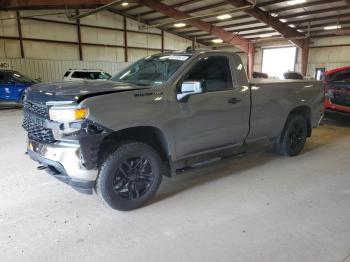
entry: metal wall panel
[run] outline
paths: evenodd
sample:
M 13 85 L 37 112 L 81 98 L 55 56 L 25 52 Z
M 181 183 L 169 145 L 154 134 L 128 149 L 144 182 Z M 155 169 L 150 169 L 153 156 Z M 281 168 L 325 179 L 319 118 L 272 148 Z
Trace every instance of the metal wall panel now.
M 16 12 L 12 11 L 8 11 L 10 12 L 0 12 L 0 36 L 17 37 L 18 37 L 18 32 L 16 16 Z M 11 18 L 13 19 L 8 19 Z
M 82 49 L 83 49 L 84 59 L 86 61 L 101 61 L 120 62 L 124 62 L 124 48 L 104 47 L 87 46 L 83 46 Z
M 79 58 L 78 49 L 77 45 L 68 44 L 54 43 L 47 42 L 29 41 L 24 41 L 24 52 L 26 58 L 37 59 L 43 59 L 66 60 L 78 60 Z
M 76 25 L 72 25 L 60 24 L 52 22 L 45 22 L 22 19 L 21 18 L 22 32 L 23 37 L 29 38 L 64 41 L 77 42 L 77 30 Z
M 165 32 L 164 35 L 164 41 L 165 49 L 176 50 L 185 50 L 187 47 L 192 46 L 192 41 L 188 40 L 172 34 Z
M 96 26 L 108 27 L 113 28 L 117 28 L 122 29 L 123 27 L 123 17 L 119 15 L 107 11 L 103 11 L 96 14 L 94 14 L 90 15 L 81 19 L 81 23 L 84 24 Z
M 151 35 L 143 34 L 132 32 L 128 32 L 128 46 L 135 47 L 151 48 L 155 48 L 160 49 L 161 47 L 161 36 L 155 35 Z
M 13 69 L 25 74 L 33 78 L 41 78 L 43 82 L 60 81 L 67 69 L 71 69 L 75 68 L 80 69 L 102 69 L 109 73 L 113 75 L 119 72 L 127 66 L 129 65 L 129 63 L 103 62 L 91 62 L 85 61 L 63 60 L 56 60 L 22 59 L 10 59 L 0 58 L 0 66 L 3 68 Z
M 0 39 L 0 57 L 15 58 L 21 57 L 20 48 L 20 44 L 19 40 L 8 40 Z
M 45 19 L 50 20 L 65 22 L 75 23 L 75 21 L 71 21 L 66 17 L 66 13 L 65 10 L 61 9 L 51 9 L 47 10 L 43 9 L 44 10 L 20 10 L 20 15 L 24 17 L 29 16 L 38 16 Z M 70 11 L 72 15 L 75 15 L 75 10 L 69 10 L 69 13 Z
M 156 33 L 161 34 L 161 30 L 157 28 L 142 29 L 139 27 L 140 23 L 131 19 L 127 18 L 127 28 L 128 30 L 139 31 L 143 32 Z
M 90 28 L 88 27 L 81 26 L 82 42 L 85 43 L 93 43 L 111 45 L 124 45 L 123 31 L 115 31 L 103 29 Z

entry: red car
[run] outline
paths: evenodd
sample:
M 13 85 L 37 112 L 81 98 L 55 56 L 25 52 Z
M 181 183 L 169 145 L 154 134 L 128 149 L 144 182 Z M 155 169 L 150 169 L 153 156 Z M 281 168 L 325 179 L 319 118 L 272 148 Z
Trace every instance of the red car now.
M 350 115 L 350 66 L 335 69 L 327 71 L 325 75 L 325 85 L 326 83 L 325 92 L 325 98 L 324 103 L 326 112 L 335 113 L 345 113 Z

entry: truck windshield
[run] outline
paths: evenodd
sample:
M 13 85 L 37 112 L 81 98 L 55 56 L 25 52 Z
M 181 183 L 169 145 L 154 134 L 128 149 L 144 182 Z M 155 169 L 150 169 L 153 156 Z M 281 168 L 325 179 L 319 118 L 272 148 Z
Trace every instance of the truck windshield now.
M 156 56 L 150 56 L 143 59 L 135 63 L 120 73 L 112 77 L 110 80 L 120 82 L 129 83 L 142 86 L 157 86 L 162 84 L 168 80 L 180 67 L 183 63 L 191 57 L 188 55 L 164 55 L 160 56 L 158 55 Z

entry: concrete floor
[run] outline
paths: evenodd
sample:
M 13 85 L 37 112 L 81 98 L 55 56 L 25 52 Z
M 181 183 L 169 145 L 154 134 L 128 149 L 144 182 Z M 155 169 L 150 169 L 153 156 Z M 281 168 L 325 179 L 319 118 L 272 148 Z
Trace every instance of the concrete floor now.
M 350 124 L 331 121 L 319 128 L 308 142 L 305 150 L 299 157 L 289 158 L 277 156 L 268 148 L 262 148 L 243 157 L 227 161 L 170 179 L 165 179 L 153 203 L 145 207 L 132 212 L 118 212 L 103 206 L 96 196 L 81 195 L 43 172 L 36 170 L 36 164 L 25 155 L 25 136 L 20 126 L 21 110 L 0 110 L 0 261 L 177 261 L 304 261 L 346 261 L 350 250 L 350 175 L 349 171 L 350 133 Z

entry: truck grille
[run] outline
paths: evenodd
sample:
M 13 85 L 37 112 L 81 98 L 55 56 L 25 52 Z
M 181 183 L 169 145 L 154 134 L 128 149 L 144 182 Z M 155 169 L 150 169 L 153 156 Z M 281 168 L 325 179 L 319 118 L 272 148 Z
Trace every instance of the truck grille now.
M 48 108 L 45 106 L 40 105 L 36 104 L 26 101 L 23 103 L 23 107 L 25 111 L 29 111 L 42 117 L 46 119 L 50 118 L 49 117 Z
M 56 141 L 54 137 L 51 129 L 45 127 L 45 120 L 48 119 L 48 111 L 46 107 L 37 105 L 26 101 L 23 108 L 24 116 L 22 126 L 28 133 L 28 137 L 33 140 L 42 143 L 52 143 Z

